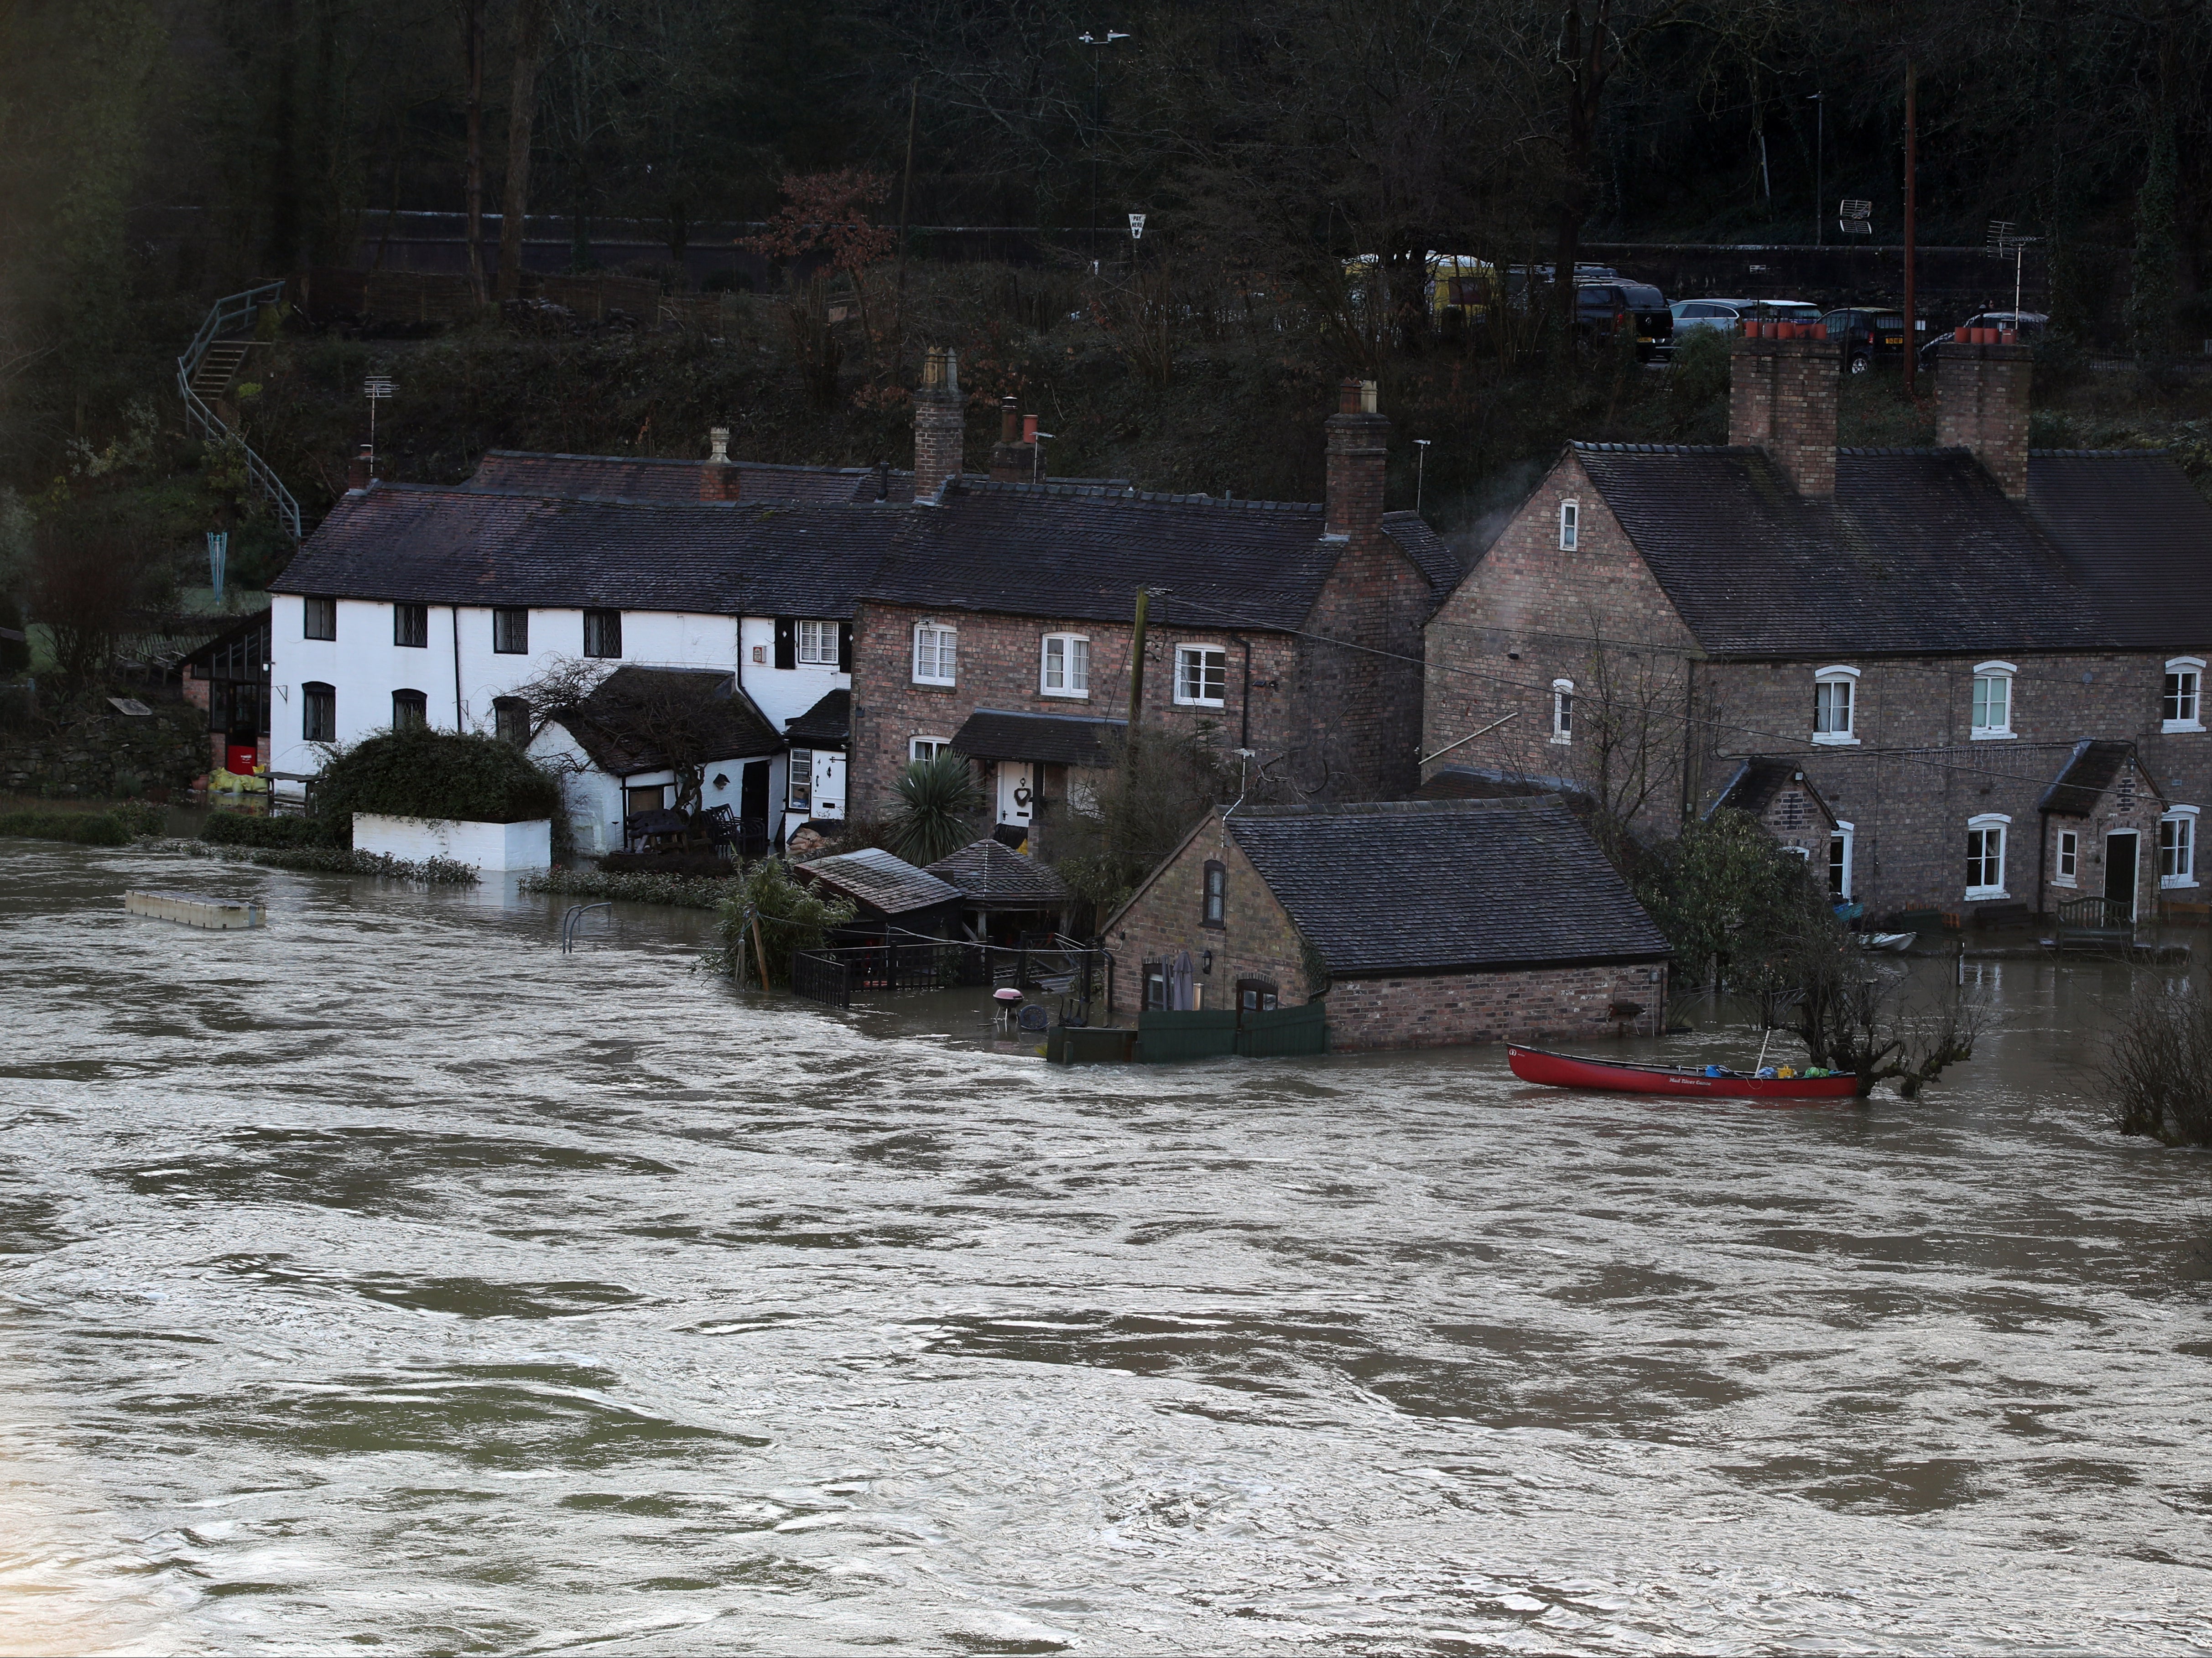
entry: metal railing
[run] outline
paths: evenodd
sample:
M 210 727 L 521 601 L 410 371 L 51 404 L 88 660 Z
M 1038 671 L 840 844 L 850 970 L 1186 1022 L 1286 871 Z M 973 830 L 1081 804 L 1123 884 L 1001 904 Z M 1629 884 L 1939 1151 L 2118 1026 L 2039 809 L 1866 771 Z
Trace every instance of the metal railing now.
M 229 330 L 251 320 L 263 303 L 272 303 L 282 297 L 284 284 L 280 279 L 217 300 L 185 352 L 177 360 L 177 386 L 185 405 L 186 428 L 191 434 L 212 444 L 237 440 L 245 459 L 249 481 L 271 507 L 295 543 L 302 537 L 301 513 L 296 500 L 271 468 L 218 417 L 193 388 L 192 382 L 210 348 Z

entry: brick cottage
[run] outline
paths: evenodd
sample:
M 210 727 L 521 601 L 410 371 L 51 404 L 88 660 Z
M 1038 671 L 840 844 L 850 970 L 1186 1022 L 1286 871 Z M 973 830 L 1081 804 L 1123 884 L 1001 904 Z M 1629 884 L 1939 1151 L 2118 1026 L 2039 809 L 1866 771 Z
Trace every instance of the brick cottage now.
M 1539 1037 L 1584 1038 L 1621 1033 L 1664 1010 L 1668 946 L 1589 833 L 1556 798 L 1346 804 L 1217 811 L 1208 816 L 1106 924 L 1102 936 L 1113 962 L 1116 1015 L 1152 1008 L 1266 1010 L 1322 1000 L 1332 1049 L 1387 1048 Z
M 2195 896 L 2197 807 L 2212 793 L 2212 740 L 2203 719 L 2203 679 L 2212 623 L 2212 510 L 2164 453 L 2027 449 L 2028 350 L 1999 342 L 1945 345 L 1939 355 L 1937 446 L 1923 450 L 1838 450 L 1834 440 L 1840 348 L 1817 339 L 1741 338 L 1733 343 L 1730 444 L 1721 447 L 1572 444 L 1427 626 L 1424 752 L 1437 751 L 1425 789 L 1565 790 L 1649 838 L 1727 800 L 1767 816 L 1795 776 L 1804 815 L 1777 830 L 1824 867 L 1832 891 L 1879 913 L 1926 907 L 2014 920 L 2075 895 L 2109 896 L 2131 907 Z
M 858 607 L 852 711 L 852 798 L 860 814 L 883 812 L 898 776 L 913 760 L 950 750 L 977 766 L 995 823 L 1025 835 L 1048 803 L 1076 796 L 1116 750 L 1129 714 L 1135 604 L 1146 592 L 1149 615 L 1136 717 L 1149 728 L 1214 734 L 1221 748 L 1251 750 L 1253 770 L 1316 798 L 1362 799 L 1408 791 L 1416 779 L 1421 621 L 1460 573 L 1449 552 L 1416 514 L 1382 510 L 1388 422 L 1376 412 L 1373 385 L 1348 382 L 1327 429 L 1327 501 L 1316 505 L 1152 495 L 1106 483 L 1006 482 L 1023 471 L 1003 439 L 988 480 L 958 474 L 957 369 L 948 353 L 932 358 L 933 380 L 918 393 L 915 499 L 911 521 Z

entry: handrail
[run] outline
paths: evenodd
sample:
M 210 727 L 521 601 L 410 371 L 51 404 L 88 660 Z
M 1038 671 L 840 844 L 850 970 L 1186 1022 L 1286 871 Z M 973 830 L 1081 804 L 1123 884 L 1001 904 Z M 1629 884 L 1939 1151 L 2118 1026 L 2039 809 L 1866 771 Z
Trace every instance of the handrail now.
M 602 901 L 597 902 L 570 906 L 564 913 L 561 925 L 560 947 L 562 953 L 572 953 L 574 950 L 575 932 L 585 914 L 594 909 L 612 909 L 611 901 Z
M 185 353 L 177 359 L 177 384 L 185 405 L 186 430 L 206 441 L 220 442 L 236 436 L 194 391 L 191 383 L 211 345 L 229 328 L 250 319 L 261 304 L 280 299 L 285 285 L 280 279 L 220 299 L 214 304 Z M 263 459 L 241 441 L 249 480 L 270 505 L 295 543 L 302 539 L 301 517 L 296 499 Z

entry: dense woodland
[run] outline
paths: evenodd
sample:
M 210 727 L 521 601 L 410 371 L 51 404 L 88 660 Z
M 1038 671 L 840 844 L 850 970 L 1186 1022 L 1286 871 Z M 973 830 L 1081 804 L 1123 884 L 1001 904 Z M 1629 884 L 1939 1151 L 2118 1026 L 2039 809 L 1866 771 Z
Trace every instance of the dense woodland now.
M 1055 430 L 1054 471 L 1121 475 L 1154 487 L 1310 495 L 1327 386 L 1346 371 L 1379 376 L 1401 435 L 1432 439 L 1423 505 L 1468 536 L 1562 436 L 1714 437 L 1722 417 L 1717 364 L 1656 374 L 1559 349 L 1539 311 L 1476 342 L 1439 331 L 1418 297 L 1425 250 L 1554 263 L 1600 240 L 1807 240 L 1838 197 L 1870 200 L 1877 241 L 1899 234 L 1907 82 L 1916 87 L 1921 240 L 1974 245 L 1998 217 L 2044 240 L 2059 330 L 2045 401 L 2070 440 L 2112 441 L 2154 418 L 2187 444 L 2202 394 L 2171 377 L 2096 386 L 2066 355 L 2067 324 L 2100 313 L 2148 373 L 2212 334 L 2203 293 L 2212 240 L 2212 6 L 2201 0 L 1124 0 L 1103 7 L 1044 0 L 5 0 L 0 6 L 0 536 L 19 567 L 39 516 L 125 484 L 141 497 L 143 534 L 186 546 L 204 520 L 252 524 L 233 460 L 181 442 L 168 365 L 213 296 L 252 280 L 348 262 L 392 209 L 555 214 L 581 232 L 617 218 L 647 222 L 668 257 L 643 265 L 675 286 L 701 234 L 783 219 L 755 245 L 777 259 L 720 337 L 525 329 L 497 319 L 412 342 L 287 325 L 239 419 L 313 513 L 341 484 L 365 367 L 397 374 L 386 475 L 453 477 L 492 443 L 696 452 L 708 422 L 733 422 L 750 453 L 832 462 L 902 459 L 903 387 L 922 334 L 960 345 L 976 399 L 1016 393 Z M 899 224 L 1026 227 L 1030 251 L 1017 266 L 900 259 Z M 1861 438 L 1911 439 L 1926 412 L 1876 386 L 1854 389 L 1847 421 Z M 472 256 L 485 301 L 513 294 L 516 260 L 489 221 Z M 1140 259 L 1092 231 L 1149 216 Z M 832 333 L 820 297 L 825 270 L 856 315 Z M 195 208 L 189 234 L 148 227 L 174 207 Z M 1378 260 L 1358 291 L 1345 261 Z M 1393 484 L 1414 489 L 1410 443 Z

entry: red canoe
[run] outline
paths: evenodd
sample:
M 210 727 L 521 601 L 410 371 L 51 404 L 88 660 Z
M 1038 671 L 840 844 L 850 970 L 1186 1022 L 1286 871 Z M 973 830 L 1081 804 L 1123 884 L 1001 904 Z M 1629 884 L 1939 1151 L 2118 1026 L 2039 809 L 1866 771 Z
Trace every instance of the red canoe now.
M 1746 1075 L 1707 1076 L 1702 1069 L 1637 1065 L 1578 1057 L 1509 1045 L 1509 1060 L 1512 1072 L 1525 1081 L 1612 1091 L 1787 1100 L 1845 1099 L 1856 1095 L 1857 1079 L 1851 1074 L 1817 1078 L 1765 1078 Z

